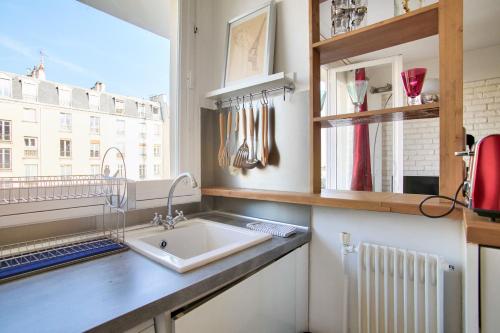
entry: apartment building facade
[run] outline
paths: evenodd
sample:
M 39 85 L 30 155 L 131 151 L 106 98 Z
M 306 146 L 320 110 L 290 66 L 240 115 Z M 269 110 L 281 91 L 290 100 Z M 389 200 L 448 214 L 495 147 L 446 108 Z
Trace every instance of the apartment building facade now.
M 110 147 L 117 147 L 124 154 L 128 179 L 157 179 L 168 177 L 169 153 L 163 148 L 168 146 L 169 115 L 167 102 L 164 94 L 147 99 L 119 95 L 106 92 L 104 84 L 97 82 L 93 88 L 87 89 L 45 80 L 45 72 L 42 64 L 32 70 L 30 75 L 21 75 L 0 71 L 0 177 L 8 177 L 99 174 L 104 153 Z M 116 153 L 105 158 L 105 164 L 112 170 L 122 171 L 123 167 Z

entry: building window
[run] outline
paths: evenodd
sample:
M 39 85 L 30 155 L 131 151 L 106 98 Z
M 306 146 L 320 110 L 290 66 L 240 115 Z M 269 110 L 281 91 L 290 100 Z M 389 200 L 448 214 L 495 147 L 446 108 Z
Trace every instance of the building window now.
M 155 157 L 160 157 L 161 155 L 161 145 L 157 144 L 156 143 L 153 147 L 154 158 Z
M 26 164 L 25 167 L 25 176 L 28 177 L 33 177 L 38 176 L 38 165 L 36 164 Z
M 137 105 L 138 109 L 138 117 L 142 118 L 146 118 L 146 114 L 145 105 L 143 104 L 138 103 Z
M 125 105 L 124 101 L 119 99 L 115 98 L 115 113 L 122 114 L 123 114 L 125 109 Z
M 146 123 L 140 123 L 139 126 L 139 137 L 143 139 L 145 139 L 147 136 L 147 127 Z
M 93 158 L 99 158 L 100 156 L 100 143 L 98 142 L 91 142 L 90 145 L 90 157 Z
M 60 175 L 63 176 L 68 176 L 72 175 L 72 166 L 70 165 L 61 165 L 60 168 Z
M 7 76 L 0 73 L 0 96 L 3 97 L 12 97 L 12 82 L 11 78 Z
M 160 174 L 160 166 L 159 164 L 155 164 L 154 167 L 154 174 L 155 176 L 159 176 Z
M 146 177 L 146 165 L 142 164 L 140 164 L 139 167 L 139 178 L 141 179 L 145 179 Z
M 23 121 L 28 122 L 37 122 L 37 110 L 34 108 L 24 107 L 23 110 Z
M 101 171 L 100 173 L 100 165 L 98 164 L 94 164 L 90 166 L 90 174 L 93 175 L 100 175 Z
M 99 111 L 100 109 L 100 96 L 99 94 L 91 93 L 89 91 L 88 95 L 89 105 L 89 109 L 95 111 Z
M 72 115 L 69 113 L 62 113 L 61 111 L 60 116 L 60 130 L 65 131 L 71 131 L 72 129 Z
M 37 141 L 38 141 L 36 137 L 24 137 L 24 157 L 29 158 L 37 158 L 38 152 Z
M 59 100 L 59 104 L 60 106 L 71 107 L 72 101 L 72 92 L 70 88 L 64 87 L 58 87 L 57 90 L 58 90 Z
M 153 120 L 159 120 L 160 118 L 160 108 L 156 106 L 152 106 L 152 110 Z
M 90 134 L 99 135 L 100 133 L 100 119 L 99 117 L 91 116 L 90 119 Z
M 146 144 L 139 144 L 139 154 L 141 157 L 146 158 L 147 154 L 147 148 Z
M 10 170 L 11 168 L 11 149 L 9 148 L 0 148 L 0 169 L 6 170 Z
M 118 167 L 118 176 L 120 177 L 124 177 L 125 175 L 124 168 L 123 164 L 119 164 Z
M 71 156 L 71 140 L 63 139 L 61 139 L 60 142 L 60 157 L 70 158 Z
M 36 102 L 38 98 L 38 84 L 35 82 L 31 82 L 27 80 L 21 80 L 22 90 L 22 95 L 24 100 Z
M 154 124 L 153 131 L 154 131 L 154 135 L 156 136 L 160 136 L 161 131 L 161 127 L 160 124 Z
M 125 120 L 121 119 L 117 119 L 116 122 L 116 133 L 119 135 L 124 135 L 125 133 Z
M 10 120 L 0 120 L 0 141 L 11 141 L 11 137 L 12 123 Z

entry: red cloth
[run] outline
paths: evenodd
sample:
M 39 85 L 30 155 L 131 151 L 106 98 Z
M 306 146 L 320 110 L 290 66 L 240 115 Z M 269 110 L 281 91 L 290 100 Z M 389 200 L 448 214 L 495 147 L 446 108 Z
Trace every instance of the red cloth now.
M 354 126 L 353 172 L 351 183 L 351 190 L 360 191 L 372 191 L 371 159 L 370 158 L 370 148 L 369 129 L 368 124 L 358 124 Z M 355 70 L 355 80 L 366 80 L 365 68 Z M 365 94 L 365 99 L 359 110 L 361 112 L 367 111 L 367 97 Z

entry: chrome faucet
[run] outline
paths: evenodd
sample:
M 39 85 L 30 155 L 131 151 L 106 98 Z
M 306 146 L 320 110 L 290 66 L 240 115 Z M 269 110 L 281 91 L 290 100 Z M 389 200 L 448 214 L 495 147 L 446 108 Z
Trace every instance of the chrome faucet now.
M 172 201 L 174 192 L 176 187 L 180 182 L 183 178 L 189 178 L 191 183 L 192 188 L 196 188 L 198 185 L 194 177 L 191 173 L 188 172 L 180 174 L 174 179 L 169 191 L 167 202 L 167 215 L 165 220 L 162 219 L 162 215 L 158 215 L 158 213 L 156 213 L 151 223 L 155 225 L 163 225 L 166 230 L 174 229 L 175 225 L 179 222 L 187 220 L 184 216 L 183 212 L 178 210 L 174 211 L 177 215 L 174 217 L 172 214 Z

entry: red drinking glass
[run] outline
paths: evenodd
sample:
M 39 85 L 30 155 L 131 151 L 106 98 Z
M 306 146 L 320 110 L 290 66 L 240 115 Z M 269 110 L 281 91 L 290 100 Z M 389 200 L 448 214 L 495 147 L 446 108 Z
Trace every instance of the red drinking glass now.
M 408 99 L 408 105 L 416 105 L 421 104 L 421 100 L 420 96 L 424 81 L 426 73 L 426 68 L 413 68 L 402 72 L 401 74 L 404 86 Z

